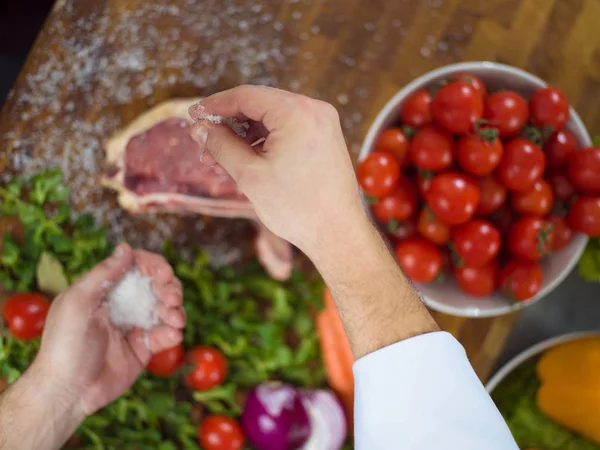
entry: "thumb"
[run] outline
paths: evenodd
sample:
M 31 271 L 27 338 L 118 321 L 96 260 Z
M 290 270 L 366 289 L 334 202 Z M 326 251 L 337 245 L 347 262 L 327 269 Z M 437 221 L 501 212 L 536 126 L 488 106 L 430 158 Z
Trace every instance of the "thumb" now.
M 208 121 L 200 121 L 193 124 L 191 130 L 191 135 L 194 140 L 207 149 L 216 161 L 237 181 L 247 165 L 256 161 L 259 157 L 251 146 L 242 138 L 235 133 L 229 126 L 221 124 L 215 124 Z
M 77 293 L 74 297 L 79 299 L 80 303 L 85 304 L 95 309 L 104 298 L 117 281 L 119 281 L 132 266 L 134 261 L 133 251 L 129 245 L 125 244 L 119 244 L 115 249 L 112 255 L 97 265 L 90 271 L 81 277 L 71 288 Z

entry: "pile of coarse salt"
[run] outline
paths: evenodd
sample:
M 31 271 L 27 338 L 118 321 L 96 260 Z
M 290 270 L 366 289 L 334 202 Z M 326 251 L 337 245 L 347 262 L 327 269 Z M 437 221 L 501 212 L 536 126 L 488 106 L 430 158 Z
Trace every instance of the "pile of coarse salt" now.
M 116 326 L 123 330 L 135 328 L 141 328 L 147 331 L 159 323 L 157 307 L 158 298 L 151 288 L 152 277 L 143 276 L 137 269 L 132 269 L 119 281 L 108 295 L 107 302 L 109 309 L 109 316 L 112 323 Z
M 237 134 L 242 137 L 245 137 L 250 126 L 248 122 L 241 122 L 235 118 L 226 118 L 221 116 L 208 113 L 205 108 L 201 103 L 196 103 L 189 108 L 189 113 L 194 121 L 206 120 L 212 123 L 219 124 L 224 124 L 228 126 Z

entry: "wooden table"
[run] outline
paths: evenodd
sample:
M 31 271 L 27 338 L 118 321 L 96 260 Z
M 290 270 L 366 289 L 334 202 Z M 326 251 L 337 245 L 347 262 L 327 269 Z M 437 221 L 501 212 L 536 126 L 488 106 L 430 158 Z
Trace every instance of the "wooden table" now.
M 100 189 L 95 180 L 102 162 L 102 144 L 106 137 L 152 105 L 171 97 L 206 95 L 242 83 L 264 83 L 322 98 L 338 107 L 350 149 L 355 156 L 371 122 L 388 98 L 412 78 L 441 65 L 466 60 L 495 60 L 527 69 L 563 89 L 590 129 L 600 131 L 600 2 L 594 0 L 297 0 L 277 1 L 209 0 L 58 0 L 24 67 L 0 117 L 0 167 L 9 173 L 34 171 L 46 166 L 62 166 L 73 188 L 73 200 L 77 211 L 92 211 L 111 224 L 114 239 L 125 236 L 133 244 L 157 247 L 163 238 L 171 236 L 183 243 L 197 241 L 222 261 L 237 257 L 240 245 L 249 229 L 245 222 L 198 218 L 150 217 L 132 218 L 118 209 L 113 194 Z M 516 317 L 470 320 L 436 314 L 439 323 L 461 339 L 481 379 L 487 378 Z

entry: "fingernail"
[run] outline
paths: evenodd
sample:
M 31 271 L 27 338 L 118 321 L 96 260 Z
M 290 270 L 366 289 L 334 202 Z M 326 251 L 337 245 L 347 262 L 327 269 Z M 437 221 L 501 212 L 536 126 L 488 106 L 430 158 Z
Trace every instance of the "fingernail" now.
M 208 128 L 204 125 L 195 125 L 193 132 L 193 138 L 198 142 L 203 145 L 207 144 L 208 134 Z
M 112 255 L 113 258 L 117 259 L 121 259 L 124 255 L 124 249 L 122 244 L 119 244 L 115 249 Z

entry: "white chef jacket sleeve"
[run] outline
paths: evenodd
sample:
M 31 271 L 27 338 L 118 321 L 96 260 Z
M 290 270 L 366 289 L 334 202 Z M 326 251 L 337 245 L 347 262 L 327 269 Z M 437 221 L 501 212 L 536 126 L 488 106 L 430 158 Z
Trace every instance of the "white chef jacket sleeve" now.
M 405 340 L 373 352 L 356 361 L 353 368 L 355 379 L 355 449 L 362 450 L 519 450 L 504 420 L 473 370 L 463 348 L 453 336 L 445 332 L 434 332 Z

